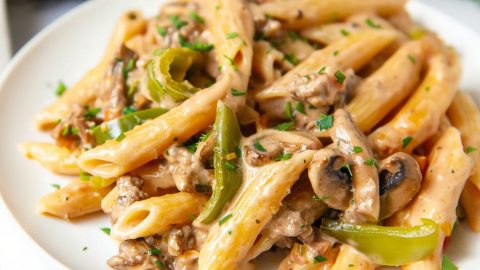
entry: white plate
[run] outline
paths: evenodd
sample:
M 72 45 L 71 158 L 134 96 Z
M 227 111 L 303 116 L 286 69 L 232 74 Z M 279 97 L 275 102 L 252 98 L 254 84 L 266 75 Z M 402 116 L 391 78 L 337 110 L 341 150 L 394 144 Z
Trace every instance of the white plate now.
M 35 205 L 42 195 L 53 190 L 50 184 L 57 183 L 62 185 L 66 184 L 66 179 L 49 173 L 37 164 L 22 157 L 17 148 L 18 144 L 25 141 L 49 141 L 48 136 L 39 133 L 33 128 L 32 118 L 35 113 L 54 100 L 54 87 L 58 80 L 63 80 L 68 84 L 72 84 L 90 67 L 94 65 L 101 55 L 107 40 L 117 19 L 123 11 L 133 8 L 140 8 L 150 15 L 155 14 L 162 1 L 140 0 L 116 0 L 114 4 L 108 0 L 100 0 L 88 2 L 62 18 L 45 30 L 24 47 L 9 65 L 0 80 L 0 192 L 6 204 L 22 228 L 41 248 L 36 248 L 40 254 L 43 250 L 57 260 L 56 269 L 63 269 L 62 265 L 72 269 L 108 269 L 104 262 L 116 252 L 117 244 L 102 233 L 99 228 L 109 225 L 108 217 L 100 215 L 70 223 L 61 220 L 40 216 L 35 211 Z M 478 102 L 480 95 L 480 49 L 480 37 L 469 29 L 434 9 L 414 1 L 409 4 L 409 9 L 414 18 L 439 33 L 449 43 L 458 49 L 462 57 L 464 72 L 461 89 L 474 93 Z M 472 234 L 463 223 L 449 249 L 449 254 L 462 269 L 477 269 L 480 264 L 480 235 Z M 87 252 L 81 252 L 84 246 L 88 247 Z M 263 269 L 271 268 L 264 265 Z

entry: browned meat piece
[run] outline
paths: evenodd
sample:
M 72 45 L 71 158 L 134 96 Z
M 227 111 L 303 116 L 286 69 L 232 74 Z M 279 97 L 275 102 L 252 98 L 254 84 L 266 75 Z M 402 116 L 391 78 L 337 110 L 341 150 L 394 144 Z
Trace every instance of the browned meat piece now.
M 344 75 L 345 76 L 344 80 L 339 73 L 336 75 L 337 71 L 331 68 L 325 68 L 325 70 L 322 74 L 314 73 L 304 76 L 297 75 L 295 79 L 291 83 L 288 90 L 293 96 L 293 98 L 311 105 L 317 108 L 328 106 L 332 106 L 336 109 L 337 108 L 343 107 L 349 96 L 351 91 L 350 87 L 355 76 L 353 70 L 347 70 Z
M 104 116 L 104 121 L 108 121 L 120 117 L 124 108 L 127 106 L 126 87 L 126 81 L 129 71 L 135 67 L 135 63 L 138 57 L 135 52 L 129 49 L 124 45 L 122 45 L 110 67 L 106 72 L 101 89 L 101 95 L 102 109 Z
M 144 192 L 141 189 L 144 183 L 143 179 L 137 177 L 131 176 L 125 175 L 127 176 L 121 176 L 117 181 L 117 187 L 119 195 L 116 202 L 112 208 L 111 219 L 114 224 L 123 210 L 124 210 L 130 205 L 135 202 L 141 200 L 145 199 L 149 196 Z
M 204 189 L 200 187 L 210 186 L 214 179 L 214 173 L 212 169 L 206 169 L 197 155 L 190 153 L 186 148 L 179 146 L 171 146 L 168 150 L 165 156 L 167 162 L 165 166 L 171 173 L 177 187 L 180 191 L 191 192 L 202 192 Z
M 170 231 L 168 238 L 168 253 L 173 256 L 178 256 L 182 254 L 188 250 L 194 249 L 195 245 L 195 237 L 193 229 L 191 225 L 187 225 L 180 228 L 175 228 Z
M 60 122 L 55 128 L 52 132 L 53 137 L 59 145 L 70 147 L 78 147 L 78 139 L 80 139 L 81 144 L 85 147 L 91 147 L 93 142 L 93 138 L 86 120 L 85 117 L 85 108 L 79 104 L 75 104 L 72 109 L 72 111 L 68 117 Z
M 119 254 L 111 258 L 107 261 L 107 264 L 114 269 L 119 270 L 158 270 L 160 264 L 166 267 L 164 269 L 171 269 L 169 266 L 169 262 L 162 257 L 163 252 L 156 250 L 152 253 L 152 248 L 148 245 L 144 239 L 138 239 L 136 240 L 130 240 L 124 241 L 120 244 L 119 249 Z

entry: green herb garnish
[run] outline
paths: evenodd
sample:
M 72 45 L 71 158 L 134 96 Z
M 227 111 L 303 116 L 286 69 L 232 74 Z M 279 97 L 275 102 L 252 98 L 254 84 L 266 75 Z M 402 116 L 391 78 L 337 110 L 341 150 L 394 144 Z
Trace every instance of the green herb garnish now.
M 286 122 L 279 124 L 276 126 L 275 127 L 276 129 L 281 131 L 285 131 L 289 129 L 295 125 L 295 122 L 293 121 L 289 121 L 291 122 Z
M 219 225 L 222 225 L 228 221 L 232 216 L 232 214 L 229 214 L 223 217 L 223 218 L 219 220 Z
M 335 73 L 335 75 L 336 79 L 339 84 L 343 84 L 346 78 L 346 76 L 341 71 L 337 70 Z
M 334 116 L 332 115 L 326 115 L 322 114 L 321 117 L 321 119 L 316 121 L 316 123 L 317 127 L 321 130 L 327 130 L 333 126 L 334 118 Z
M 402 140 L 402 148 L 405 148 L 412 142 L 413 138 L 414 137 L 408 136 L 406 137 Z
M 63 81 L 59 81 L 55 92 L 56 96 L 62 96 L 67 89 L 67 86 L 65 85 Z
M 232 88 L 231 91 L 232 96 L 242 96 L 246 95 L 246 91 L 242 91 Z

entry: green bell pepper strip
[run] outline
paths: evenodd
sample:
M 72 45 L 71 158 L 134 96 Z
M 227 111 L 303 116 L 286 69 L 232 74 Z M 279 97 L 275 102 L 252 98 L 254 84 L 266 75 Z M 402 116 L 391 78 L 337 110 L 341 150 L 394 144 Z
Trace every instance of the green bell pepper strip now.
M 186 48 L 170 48 L 160 51 L 149 63 L 147 69 L 147 87 L 153 100 L 159 102 L 164 95 L 166 94 L 172 97 L 174 101 L 181 101 L 187 99 L 198 90 L 185 79 L 187 72 L 192 65 L 200 63 L 201 59 L 201 55 L 199 52 Z
M 375 225 L 359 225 L 329 220 L 323 220 L 321 227 L 322 232 L 335 238 L 341 242 L 351 245 L 366 255 L 375 263 L 388 266 L 396 266 L 411 263 L 422 259 L 433 254 L 438 244 L 439 238 L 439 225 L 430 219 L 422 219 L 423 225 L 411 227 L 387 227 Z
M 240 141 L 241 135 L 240 128 L 234 112 L 223 101 L 218 103 L 215 122 L 212 135 L 215 136 L 214 151 L 214 161 L 215 185 L 213 193 L 204 209 L 197 219 L 202 223 L 207 224 L 212 222 L 216 219 L 223 209 L 225 203 L 233 197 L 242 183 L 242 173 L 237 164 L 240 156 L 233 160 L 227 160 L 227 154 L 235 153 Z
M 162 108 L 153 108 L 135 112 L 134 112 L 116 119 L 106 122 L 92 129 L 92 133 L 95 140 L 96 145 L 100 145 L 104 143 L 108 140 L 114 139 L 119 137 L 124 133 L 143 123 L 147 120 L 155 118 L 167 112 L 169 110 Z

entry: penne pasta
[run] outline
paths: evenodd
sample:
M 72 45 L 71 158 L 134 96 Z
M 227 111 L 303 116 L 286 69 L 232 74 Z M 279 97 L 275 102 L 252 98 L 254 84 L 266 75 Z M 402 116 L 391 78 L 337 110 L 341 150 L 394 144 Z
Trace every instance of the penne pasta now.
M 246 7 L 239 1 L 223 0 L 219 2 L 204 1 L 205 7 L 208 18 L 220 17 L 214 22 L 208 23 L 213 34 L 217 60 L 224 70 L 223 76 L 218 82 L 208 89 L 199 92 L 188 100 L 161 116 L 126 133 L 126 138 L 120 142 L 111 141 L 83 154 L 79 160 L 79 166 L 84 170 L 93 174 L 107 178 L 116 177 L 141 166 L 156 158 L 169 146 L 175 142 L 184 142 L 193 135 L 207 128 L 214 120 L 217 101 L 226 97 L 228 102 L 235 108 L 241 106 L 242 98 L 231 94 L 231 89 L 237 86 L 239 90 L 246 89 L 251 70 L 252 42 L 253 30 Z M 233 40 L 227 37 L 232 32 L 237 33 L 238 37 Z M 138 149 L 133 156 L 130 149 Z M 217 5 L 221 6 L 222 13 L 217 10 Z M 246 19 L 243 23 L 241 19 Z
M 255 99 L 260 102 L 269 99 L 290 96 L 287 88 L 296 76 L 317 72 L 324 66 L 333 65 L 341 70 L 349 68 L 357 70 L 365 64 L 375 55 L 396 39 L 396 32 L 389 30 L 366 30 L 351 35 L 346 38 L 333 43 L 321 50 L 316 51 L 305 60 L 295 67 L 269 87 L 259 92 L 255 95 Z
M 480 152 L 475 150 L 480 148 L 480 137 L 476 134 L 480 134 L 480 111 L 472 98 L 468 93 L 462 92 L 458 92 L 453 101 L 447 113 L 449 119 L 453 126 L 459 129 L 465 149 L 474 160 L 476 164 L 480 164 Z M 480 189 L 480 172 L 477 171 L 468 179 Z
M 247 175 L 248 182 L 254 181 L 256 184 L 247 186 L 237 197 L 233 202 L 227 213 L 221 220 L 218 225 L 212 227 L 206 240 L 200 252 L 199 265 L 199 270 L 218 270 L 222 269 L 226 270 L 235 269 L 240 262 L 247 255 L 249 248 L 253 246 L 255 240 L 265 225 L 270 221 L 273 216 L 279 209 L 284 198 L 289 192 L 291 188 L 308 165 L 313 155 L 313 151 L 309 150 L 293 155 L 291 159 L 260 167 L 257 171 Z
M 358 86 L 355 97 L 348 103 L 347 108 L 354 121 L 361 131 L 368 132 L 383 119 L 386 115 L 406 98 L 416 87 L 420 79 L 420 71 L 426 58 L 429 47 L 429 42 L 425 39 L 418 41 L 413 41 L 406 43 L 374 73 L 370 76 Z M 409 59 L 409 55 L 417 60 L 413 64 Z
M 78 151 L 74 151 L 67 148 L 61 147 L 54 144 L 33 142 L 29 142 L 21 145 L 20 149 L 27 158 L 36 160 L 38 162 L 47 169 L 54 173 L 70 175 L 78 175 L 80 170 L 76 163 L 79 153 Z
M 58 99 L 35 116 L 35 122 L 38 129 L 44 130 L 53 128 L 59 119 L 66 117 L 70 112 L 73 104 L 80 104 L 85 105 L 93 101 L 97 94 L 97 85 L 104 75 L 108 65 L 113 60 L 115 53 L 121 45 L 134 36 L 144 31 L 146 24 L 146 20 L 141 13 L 132 11 L 124 14 L 119 20 L 112 35 L 105 51 L 103 57 L 97 65 L 86 73 L 77 83 L 72 86 Z
M 160 197 L 155 197 L 133 203 L 122 213 L 113 227 L 111 233 L 112 238 L 120 240 L 134 239 L 151 235 L 165 233 L 173 227 L 177 225 L 189 224 L 200 212 L 208 200 L 204 194 L 195 193 L 177 192 L 179 193 L 165 195 Z
M 472 181 L 468 181 L 465 186 L 462 192 L 461 197 L 461 202 L 466 214 L 467 220 L 471 229 L 476 232 L 480 232 L 480 191 L 477 187 Z
M 101 200 L 107 195 L 111 189 L 111 186 L 96 188 L 91 183 L 78 180 L 74 180 L 64 187 L 41 198 L 37 208 L 40 213 L 47 214 L 66 219 L 76 218 L 88 214 L 96 212 L 101 210 Z
M 277 19 L 281 20 L 286 28 L 295 29 L 299 29 L 313 25 L 333 21 L 345 19 L 355 13 L 367 11 L 372 11 L 382 16 L 386 16 L 391 15 L 403 8 L 407 0 L 365 0 L 361 1 L 351 0 L 325 0 L 321 1 L 315 0 L 285 0 L 280 4 L 273 2 L 269 2 L 259 5 L 259 9 L 265 14 Z
M 382 156 L 385 156 L 399 151 L 412 152 L 414 148 L 421 144 L 427 139 L 434 134 L 440 125 L 440 121 L 450 105 L 457 91 L 460 75 L 460 68 L 457 57 L 454 52 L 450 52 L 449 56 L 443 54 L 434 56 L 429 62 L 429 69 L 427 74 L 423 81 L 414 93 L 391 121 L 374 131 L 369 137 L 373 149 Z M 416 61 L 413 57 L 412 63 Z
M 445 131 L 436 144 L 429 156 L 429 166 L 420 190 L 415 199 L 406 208 L 395 214 L 392 218 L 387 221 L 389 225 L 412 226 L 421 224 L 421 219 L 426 218 L 433 220 L 440 225 L 441 231 L 441 235 L 437 250 L 432 256 L 423 260 L 403 267 L 403 269 L 413 270 L 420 269 L 438 269 L 441 264 L 441 250 L 443 243 L 444 236 L 449 236 L 456 220 L 456 209 L 459 198 L 465 184 L 473 169 L 473 161 L 468 155 L 464 153 L 459 131 L 452 127 Z

